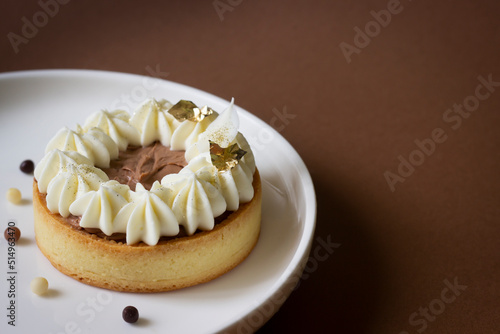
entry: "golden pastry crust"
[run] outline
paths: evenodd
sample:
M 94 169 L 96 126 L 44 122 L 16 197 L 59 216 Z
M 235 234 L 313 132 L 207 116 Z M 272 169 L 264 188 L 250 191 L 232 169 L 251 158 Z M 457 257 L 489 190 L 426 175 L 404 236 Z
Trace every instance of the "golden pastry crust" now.
M 36 241 L 40 250 L 59 271 L 79 281 L 94 286 L 123 292 L 157 292 L 174 290 L 195 285 L 209 281 L 229 271 L 243 261 L 250 253 L 256 244 L 260 233 L 261 209 L 262 194 L 260 176 L 256 169 L 253 184 L 255 192 L 252 201 L 240 205 L 239 209 L 229 215 L 227 219 L 216 225 L 213 230 L 198 232 L 190 236 L 161 241 L 156 246 L 149 246 L 143 243 L 131 245 L 104 239 L 84 231 L 73 228 L 58 214 L 53 214 L 48 210 L 44 195 L 39 192 L 35 179 L 33 186 L 33 198 Z

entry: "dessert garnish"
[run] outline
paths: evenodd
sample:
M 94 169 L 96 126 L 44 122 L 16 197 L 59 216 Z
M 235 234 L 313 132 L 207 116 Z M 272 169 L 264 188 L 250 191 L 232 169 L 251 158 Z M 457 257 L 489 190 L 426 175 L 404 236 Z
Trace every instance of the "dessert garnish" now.
M 31 160 L 24 160 L 20 165 L 20 170 L 25 173 L 28 174 L 29 174 L 33 173 L 34 169 L 34 162 Z
M 239 148 L 239 147 L 236 143 L 228 147 L 223 148 L 216 143 L 210 140 L 210 155 L 212 163 L 220 172 L 227 171 L 231 169 L 236 166 L 241 159 L 247 152 Z
M 211 115 L 214 111 L 210 108 L 206 106 L 202 107 L 201 109 L 196 106 L 193 102 L 186 100 L 181 100 L 167 111 L 179 121 L 188 120 L 194 122 L 200 122 L 207 116 Z
M 9 188 L 6 194 L 6 197 L 8 201 L 14 204 L 18 204 L 20 203 L 22 199 L 22 195 L 19 189 L 15 188 Z
M 129 323 L 133 323 L 137 322 L 139 317 L 139 313 L 137 309 L 133 306 L 128 306 L 124 308 L 122 312 L 122 316 L 125 322 Z
M 38 295 L 44 295 L 48 290 L 48 281 L 43 277 L 36 277 L 31 281 L 30 286 L 32 292 Z

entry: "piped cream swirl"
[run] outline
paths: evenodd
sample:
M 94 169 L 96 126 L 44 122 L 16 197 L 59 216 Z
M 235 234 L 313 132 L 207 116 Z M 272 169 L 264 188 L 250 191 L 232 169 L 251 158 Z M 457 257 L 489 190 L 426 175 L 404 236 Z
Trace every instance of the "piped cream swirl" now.
M 185 168 L 194 172 L 199 180 L 203 180 L 210 183 L 216 187 L 222 195 L 227 205 L 227 210 L 235 211 L 239 208 L 239 204 L 250 201 L 254 195 L 254 190 L 252 184 L 253 178 L 253 174 L 247 164 L 241 161 L 233 168 L 227 171 L 219 171 L 213 165 L 210 160 L 210 156 L 208 153 L 204 153 L 191 160 Z
M 137 129 L 140 135 L 140 144 L 143 146 L 147 146 L 151 144 L 155 141 L 160 141 L 165 146 L 170 146 L 170 141 L 173 133 L 179 122 L 171 115 L 166 111 L 173 105 L 164 99 L 159 101 L 152 99 L 148 99 L 138 107 L 130 120 L 130 124 Z
M 127 244 L 133 244 L 142 241 L 149 245 L 156 245 L 161 236 L 171 236 L 179 234 L 179 225 L 174 214 L 169 206 L 157 195 L 157 189 L 162 186 L 157 181 L 152 187 L 151 191 L 147 191 L 139 182 L 136 187 L 136 191 L 131 193 L 132 201 L 123 206 L 114 219 L 113 225 L 115 226 L 115 230 L 119 232 L 126 232 L 126 238 Z
M 66 127 L 62 128 L 49 142 L 46 148 L 45 153 L 49 152 L 54 149 L 58 149 L 62 151 L 75 151 L 88 158 L 96 166 L 105 168 L 109 166 L 110 160 L 118 157 L 118 148 L 115 142 L 99 128 L 91 128 L 88 133 L 83 133 L 82 129 L 78 126 L 77 131 L 74 131 Z
M 208 182 L 198 178 L 194 172 L 185 168 L 177 174 L 166 175 L 160 182 L 163 186 L 171 190 L 170 196 L 167 199 L 169 205 L 172 209 L 180 225 L 183 225 L 187 233 L 191 236 L 197 229 L 206 230 L 211 230 L 214 225 L 214 218 L 222 214 L 226 209 L 226 203 L 222 195 L 217 188 Z
M 140 145 L 139 133 L 129 122 L 130 116 L 126 111 L 120 110 L 111 111 L 101 110 L 90 115 L 85 122 L 83 128 L 84 131 L 88 131 L 92 128 L 96 127 L 100 129 L 114 140 L 120 150 L 124 152 L 129 144 L 134 145 Z
M 102 183 L 98 189 L 90 191 L 78 198 L 70 205 L 69 209 L 70 213 L 76 216 L 81 216 L 80 222 L 80 226 L 86 228 L 98 228 L 105 234 L 109 236 L 117 232 L 127 232 L 124 230 L 119 230 L 114 227 L 114 220 L 119 211 L 128 203 L 130 196 L 130 188 L 115 181 L 113 180 Z
M 213 113 L 205 117 L 200 121 L 198 122 L 186 120 L 182 122 L 175 130 L 172 136 L 171 145 L 172 150 L 185 150 L 194 144 L 198 141 L 200 136 L 204 133 L 213 121 L 217 118 L 218 114 L 214 111 Z
M 70 213 L 69 208 L 72 203 L 78 198 L 92 190 L 98 190 L 101 184 L 109 179 L 107 176 L 102 170 L 89 165 L 75 165 L 69 164 L 65 169 L 61 169 L 57 175 L 49 182 L 47 189 L 47 198 L 46 196 L 47 208 L 53 213 L 58 213 L 63 217 L 68 217 Z
M 67 170 L 68 165 L 92 165 L 92 161 L 75 151 L 62 151 L 55 149 L 46 154 L 43 158 L 37 165 L 34 171 L 34 175 L 38 185 L 38 189 L 42 194 L 47 192 L 48 185 L 53 178 L 62 170 Z

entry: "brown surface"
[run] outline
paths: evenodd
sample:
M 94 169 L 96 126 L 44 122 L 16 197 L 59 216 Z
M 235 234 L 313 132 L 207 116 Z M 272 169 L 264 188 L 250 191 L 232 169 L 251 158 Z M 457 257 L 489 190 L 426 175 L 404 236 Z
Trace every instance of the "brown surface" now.
M 277 127 L 303 157 L 313 176 L 318 196 L 317 239 L 341 244 L 327 257 L 316 256 L 299 287 L 276 315 L 261 329 L 261 333 L 286 332 L 391 333 L 424 331 L 423 316 L 417 315 L 412 325 L 408 318 L 421 307 L 446 308 L 434 318 L 430 314 L 425 333 L 495 333 L 499 327 L 500 301 L 499 207 L 500 197 L 499 158 L 500 86 L 454 131 L 443 119 L 446 110 L 475 92 L 479 75 L 500 81 L 499 49 L 500 41 L 499 17 L 500 3 L 496 1 L 461 1 L 401 0 L 402 9 L 348 64 L 339 46 L 342 42 L 353 44 L 356 27 L 363 27 L 373 19 L 369 11 L 386 9 L 388 1 L 286 1 L 277 2 L 232 0 L 235 9 L 224 13 L 221 21 L 211 1 L 167 1 L 145 2 L 140 6 L 131 1 L 116 3 L 109 1 L 69 1 L 16 55 L 5 36 L 10 32 L 21 33 L 22 16 L 30 17 L 41 9 L 36 1 L 2 1 L 0 28 L 3 37 L 0 43 L 1 71 L 47 68 L 86 68 L 148 74 L 147 68 L 159 67 L 166 79 L 191 85 L 227 99 L 235 95 L 237 104 Z M 407 159 L 416 146 L 415 140 L 429 138 L 435 128 L 442 128 L 447 138 L 411 175 L 392 192 L 383 176 L 385 171 L 397 172 L 399 154 Z M 452 283 L 457 276 L 457 283 L 468 287 L 450 304 L 439 302 L 446 280 Z M 296 118 L 281 120 L 276 118 L 276 113 L 285 111 Z

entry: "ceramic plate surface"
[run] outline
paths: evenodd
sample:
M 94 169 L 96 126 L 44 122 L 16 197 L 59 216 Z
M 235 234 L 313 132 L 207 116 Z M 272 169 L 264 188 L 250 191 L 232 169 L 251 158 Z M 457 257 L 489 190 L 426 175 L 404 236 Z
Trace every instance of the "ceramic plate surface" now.
M 206 284 L 171 292 L 152 294 L 119 293 L 85 285 L 64 275 L 55 269 L 37 248 L 34 235 L 32 205 L 32 176 L 19 171 L 19 163 L 28 158 L 38 163 L 43 156 L 45 147 L 52 136 L 64 126 L 74 129 L 92 113 L 101 109 L 123 109 L 131 113 L 135 107 L 147 97 L 164 98 L 174 103 L 181 99 L 191 100 L 198 105 L 207 105 L 220 112 L 228 105 L 228 101 L 196 89 L 164 80 L 122 73 L 79 70 L 44 70 L 0 74 L 0 142 L 2 146 L 2 162 L 0 166 L 0 214 L 0 226 L 3 233 L 9 222 L 20 228 L 23 237 L 11 250 L 5 239 L 0 240 L 0 266 L 2 274 L 0 286 L 0 333 L 203 333 L 226 332 L 248 333 L 256 330 L 275 313 L 291 292 L 301 273 L 303 264 L 307 260 L 315 226 L 316 204 L 313 186 L 309 173 L 299 155 L 283 137 L 267 124 L 242 108 L 236 107 L 240 118 L 240 131 L 245 135 L 253 149 L 263 183 L 263 203 L 261 236 L 255 249 L 243 263 L 225 275 Z M 37 276 L 43 276 L 49 281 L 50 289 L 46 296 L 40 297 L 30 291 L 30 281 Z M 122 321 L 121 312 L 126 305 L 134 305 L 140 311 L 140 321 L 132 325 Z M 24 199 L 21 205 L 13 205 L 4 198 L 9 187 L 21 189 Z M 14 320 L 15 328 L 7 322 Z

